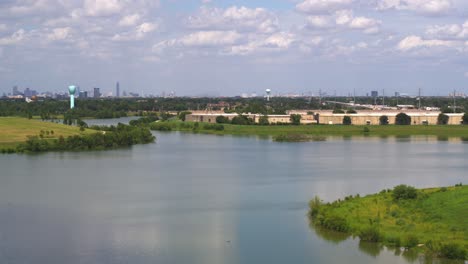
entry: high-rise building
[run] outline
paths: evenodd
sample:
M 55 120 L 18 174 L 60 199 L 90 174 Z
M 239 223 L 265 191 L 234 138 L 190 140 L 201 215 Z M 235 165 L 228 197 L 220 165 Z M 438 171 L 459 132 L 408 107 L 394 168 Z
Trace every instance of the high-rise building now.
M 378 97 L 378 91 L 371 91 L 371 97 Z
M 120 97 L 120 89 L 119 82 L 117 82 L 116 85 L 116 97 Z
M 13 96 L 19 95 L 20 94 L 17 86 L 13 86 L 12 93 Z
M 80 91 L 79 94 L 79 98 L 84 98 L 82 99 L 88 98 L 88 92 L 86 91 Z
M 101 97 L 100 88 L 96 88 L 95 86 L 94 91 L 93 97 L 95 98 L 97 98 Z

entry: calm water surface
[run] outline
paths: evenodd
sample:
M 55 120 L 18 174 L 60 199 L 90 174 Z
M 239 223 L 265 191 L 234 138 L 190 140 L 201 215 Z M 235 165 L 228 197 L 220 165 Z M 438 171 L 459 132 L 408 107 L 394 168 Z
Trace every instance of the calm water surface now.
M 110 151 L 71 153 L 49 153 L 38 155 L 0 155 L 0 263 L 18 264 L 23 263 L 201 263 L 418 263 L 423 261 L 413 254 L 390 251 L 371 244 L 364 244 L 352 239 L 310 228 L 306 215 L 308 200 L 317 195 L 326 200 L 333 200 L 351 194 L 368 194 L 403 183 L 421 187 L 452 185 L 461 182 L 467 183 L 468 144 L 434 141 L 429 138 L 416 138 L 403 140 L 374 138 L 350 140 L 332 138 L 327 141 L 295 144 L 283 144 L 253 137 L 239 137 L 174 133 L 157 133 L 157 143 Z

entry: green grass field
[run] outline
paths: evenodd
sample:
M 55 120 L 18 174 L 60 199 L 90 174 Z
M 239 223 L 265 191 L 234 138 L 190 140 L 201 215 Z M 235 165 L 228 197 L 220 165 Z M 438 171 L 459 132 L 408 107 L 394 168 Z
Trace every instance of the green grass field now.
M 15 148 L 20 143 L 26 141 L 28 136 L 37 136 L 43 131 L 49 131 L 47 138 L 53 139 L 61 136 L 66 137 L 73 135 L 92 133 L 92 131 L 88 130 L 81 132 L 78 127 L 59 124 L 30 119 L 15 117 L 0 117 L 0 149 L 7 148 Z M 53 131 L 53 134 L 50 132 Z
M 392 197 L 392 192 L 387 191 L 363 197 L 351 197 L 331 203 L 322 204 L 317 207 L 317 200 L 310 201 L 312 222 L 320 226 L 339 231 L 344 231 L 374 242 L 381 242 L 388 245 L 409 247 L 419 245 L 435 252 L 440 252 L 446 243 L 456 244 L 465 251 L 465 257 L 468 250 L 468 186 L 458 186 L 456 187 L 423 189 L 418 191 L 418 197 L 414 199 L 396 200 Z M 318 209 L 313 214 L 313 208 Z
M 275 125 L 268 126 L 250 125 L 238 125 L 224 124 L 224 130 L 220 131 L 218 130 L 204 129 L 205 123 L 199 123 L 199 129 L 193 130 L 194 123 L 188 122 L 170 121 L 169 123 L 173 130 L 197 132 L 197 133 L 220 134 L 245 135 L 256 135 L 275 136 L 293 134 L 324 136 L 402 136 L 425 135 L 443 137 L 458 137 L 468 140 L 468 126 L 457 125 L 452 126 L 446 125 L 435 125 L 425 126 L 421 125 L 409 126 L 401 126 L 391 125 L 381 126 L 333 125 L 305 125 L 295 126 L 289 125 L 285 126 Z

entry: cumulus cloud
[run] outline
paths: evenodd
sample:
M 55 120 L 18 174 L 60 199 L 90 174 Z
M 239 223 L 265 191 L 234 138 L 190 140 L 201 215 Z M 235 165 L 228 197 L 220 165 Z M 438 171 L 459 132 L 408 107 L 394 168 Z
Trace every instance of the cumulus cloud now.
M 398 44 L 397 49 L 403 51 L 408 51 L 416 48 L 420 48 L 424 47 L 428 48 L 435 47 L 451 47 L 455 45 L 455 43 L 451 41 L 435 39 L 424 39 L 418 36 L 411 35 L 401 40 Z
M 117 0 L 85 0 L 84 5 L 84 10 L 87 16 L 104 16 L 113 15 L 118 13 L 122 10 L 123 6 L 121 1 Z
M 380 32 L 381 21 L 376 19 L 361 16 L 355 17 L 352 10 L 338 10 L 333 15 L 323 16 L 309 16 L 306 18 L 308 27 L 314 29 L 322 29 L 337 28 L 346 29 L 359 30 L 367 34 L 374 34 Z
M 467 39 L 468 37 L 468 20 L 461 24 L 453 24 L 439 25 L 429 26 L 426 30 L 426 34 L 430 36 L 439 38 L 458 39 Z
M 139 14 L 131 14 L 133 15 L 128 15 L 123 17 L 119 22 L 118 24 L 121 26 L 133 26 L 137 24 L 140 19 L 141 18 Z
M 451 9 L 453 8 L 453 2 L 450 0 L 379 0 L 378 3 L 377 9 L 382 10 L 394 9 L 395 10 L 405 10 L 416 11 L 414 12 L 430 15 L 439 15 L 447 13 Z
M 53 29 L 51 33 L 47 35 L 47 39 L 51 41 L 58 41 L 67 39 L 71 34 L 71 30 L 73 30 L 69 27 L 64 27 L 62 28 L 57 28 Z
M 353 2 L 353 0 L 304 0 L 296 5 L 296 10 L 300 12 L 312 14 L 326 13 L 349 7 Z
M 278 20 L 275 14 L 263 8 L 255 8 L 253 9 L 245 7 L 239 7 L 233 6 L 226 9 L 202 7 L 198 14 L 189 17 L 185 24 L 190 28 L 197 29 L 222 30 L 253 31 L 258 31 L 262 33 L 271 33 L 278 30 Z
M 178 42 L 179 43 L 186 46 L 216 46 L 231 45 L 235 43 L 241 39 L 241 35 L 235 31 L 202 31 L 198 32 L 192 33 L 181 38 Z
M 21 42 L 27 38 L 26 31 L 23 29 L 19 29 L 11 35 L 6 37 L 0 38 L 0 45 L 10 45 L 17 44 Z

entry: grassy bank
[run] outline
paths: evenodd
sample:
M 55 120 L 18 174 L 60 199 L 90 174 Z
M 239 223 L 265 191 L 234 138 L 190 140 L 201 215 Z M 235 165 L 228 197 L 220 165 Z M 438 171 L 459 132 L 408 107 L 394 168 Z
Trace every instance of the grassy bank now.
M 405 126 L 387 125 L 383 126 L 327 125 L 301 125 L 297 126 L 287 125 L 269 125 L 271 126 L 249 125 L 215 124 L 174 121 L 168 122 L 158 122 L 153 127 L 154 130 L 173 130 L 212 134 L 249 135 L 258 135 L 288 138 L 299 138 L 297 137 L 291 137 L 288 135 L 300 135 L 303 139 L 309 136 L 403 136 L 424 135 L 442 137 L 458 137 L 468 140 L 468 126 L 464 126 L 460 125 L 454 126 L 443 125 L 425 126 L 420 125 L 416 126 Z
M 436 188 L 417 190 L 408 186 L 400 185 L 391 190 L 384 190 L 378 194 L 369 195 L 364 197 L 352 196 L 330 203 L 324 203 L 317 197 L 310 202 L 310 214 L 313 224 L 328 229 L 348 233 L 358 237 L 363 241 L 378 242 L 388 246 L 412 248 L 417 248 L 428 254 L 442 257 L 458 259 L 466 259 L 468 250 L 468 186 L 463 186 Z
M 91 130 L 80 131 L 79 127 L 40 121 L 17 117 L 0 117 L 0 149 L 11 148 L 15 148 L 18 144 L 26 142 L 29 136 L 39 136 L 43 132 L 45 138 L 53 139 L 57 139 L 61 137 L 66 137 L 78 135 L 83 135 L 93 133 L 93 131 Z

